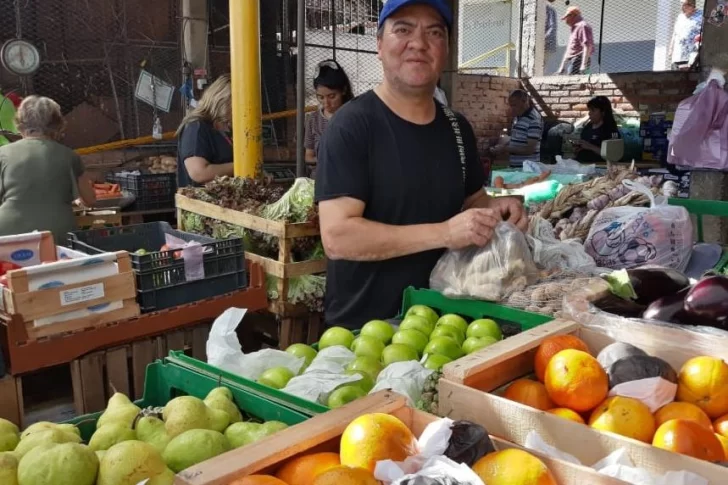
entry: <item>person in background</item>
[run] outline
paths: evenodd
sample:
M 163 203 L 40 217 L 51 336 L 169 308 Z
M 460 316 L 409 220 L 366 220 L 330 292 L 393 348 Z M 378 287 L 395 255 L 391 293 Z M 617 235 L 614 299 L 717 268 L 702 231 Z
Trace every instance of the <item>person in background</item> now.
M 330 122 L 320 145 L 315 197 L 318 204 L 322 241 L 328 258 L 325 309 L 326 326 L 338 325 L 356 330 L 369 320 L 389 318 L 397 314 L 404 289 L 410 286 L 426 289 L 432 271 L 444 250 L 486 245 L 500 219 L 508 220 L 522 229 L 528 226 L 528 218 L 518 199 L 506 197 L 489 198 L 484 189 L 485 179 L 473 130 L 467 120 L 434 100 L 433 93 L 446 63 L 453 16 L 448 0 L 387 0 L 380 13 L 377 36 L 377 52 L 383 68 L 383 82 L 345 105 Z
M 39 231 L 51 231 L 57 244 L 67 244 L 67 232 L 77 229 L 72 203 L 79 198 L 85 205 L 91 207 L 96 201 L 92 182 L 86 173 L 81 159 L 74 151 L 60 143 L 65 126 L 60 106 L 48 97 L 30 96 L 23 100 L 16 114 L 15 123 L 22 137 L 19 141 L 0 147 L 0 235 L 4 236 Z
M 538 110 L 534 107 L 528 94 L 523 90 L 519 89 L 512 92 L 509 96 L 508 101 L 513 121 L 510 139 L 490 149 L 492 154 L 496 156 L 505 154 L 509 157 L 510 167 L 522 167 L 525 160 L 540 161 L 540 149 L 543 132 L 543 120 Z
M 233 155 L 231 135 L 232 123 L 231 86 L 230 75 L 222 75 L 205 90 L 196 108 L 183 119 L 176 133 L 178 139 L 177 170 L 178 187 L 201 186 L 219 176 L 232 176 L 234 172 L 233 165 Z
M 574 141 L 574 148 L 577 155 L 577 161 L 584 163 L 594 163 L 603 161 L 601 154 L 602 141 L 613 139 L 620 139 L 621 137 L 613 112 L 610 100 L 604 96 L 598 96 L 593 98 L 587 103 L 589 119 L 582 130 L 580 140 Z
M 307 116 L 305 126 L 304 146 L 306 162 L 311 165 L 312 174 L 317 162 L 319 144 L 331 117 L 346 103 L 354 97 L 349 79 L 342 67 L 335 60 L 326 60 L 318 64 L 318 72 L 313 82 L 316 95 L 320 108 Z
M 567 73 L 571 75 L 583 74 L 588 73 L 591 66 L 591 57 L 594 51 L 593 31 L 591 26 L 583 19 L 581 11 L 578 7 L 569 7 L 562 18 L 571 29 L 570 35 L 565 54 L 558 71 L 558 74 L 562 74 Z
M 668 52 L 668 57 L 671 61 L 673 70 L 684 70 L 689 69 L 695 56 L 698 52 L 699 46 L 698 38 L 701 34 L 703 19 L 703 11 L 696 8 L 696 4 L 695 0 L 681 0 L 681 11 L 676 20 L 673 28 L 673 32 Z
M 557 47 L 557 28 L 558 30 L 557 13 L 553 4 L 556 0 L 549 0 L 546 4 L 546 17 L 544 41 L 544 72 L 549 72 L 551 60 L 556 53 Z

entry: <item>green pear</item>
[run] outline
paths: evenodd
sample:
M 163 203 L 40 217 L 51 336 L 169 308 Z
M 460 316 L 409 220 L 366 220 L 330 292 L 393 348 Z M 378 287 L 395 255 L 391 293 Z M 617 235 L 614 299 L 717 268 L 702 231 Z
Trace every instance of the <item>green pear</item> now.
M 132 429 L 127 427 L 123 424 L 117 423 L 110 423 L 97 429 L 89 441 L 89 447 L 94 451 L 107 450 L 112 446 L 120 442 L 137 439 L 136 432 Z
M 208 424 L 207 429 L 213 430 L 222 433 L 229 426 L 230 422 L 230 416 L 227 412 L 213 408 L 207 407 L 208 420 Z
M 100 463 L 96 485 L 136 485 L 143 480 L 152 478 L 165 472 L 167 468 L 160 454 L 149 444 L 139 441 L 131 441 L 120 442 L 107 450 Z
M 126 395 L 116 392 L 109 400 L 106 409 L 99 418 L 96 425 L 97 429 L 109 423 L 113 422 L 125 425 L 126 427 L 131 428 L 134 420 L 141 410 L 140 408 L 132 403 Z
M 96 450 L 95 453 L 99 461 L 100 462 L 103 458 L 107 451 L 108 450 Z
M 207 396 L 204 401 L 208 407 L 226 412 L 229 416 L 229 422 L 234 423 L 242 421 L 242 416 L 240 411 L 235 404 L 233 400 L 231 391 L 227 388 L 223 387 L 219 387 L 212 390 Z
M 51 422 L 45 421 L 41 421 L 33 424 L 29 426 L 21 433 L 20 438 L 21 440 L 32 434 L 36 432 L 49 430 L 50 429 L 56 429 L 58 426 L 58 424 Z
M 17 425 L 10 421 L 2 418 L 0 418 L 0 434 L 7 432 L 11 432 L 15 434 L 19 434 L 19 429 Z
M 262 435 L 261 429 L 262 425 L 261 423 L 249 422 L 232 423 L 225 431 L 224 434 L 233 448 L 238 448 L 254 442 Z
M 136 424 L 136 428 L 137 439 L 152 445 L 159 453 L 162 453 L 171 439 L 171 438 L 167 433 L 164 421 L 152 416 L 146 416 L 139 419 Z
M 168 467 L 165 471 L 151 478 L 145 485 L 173 485 L 175 480 L 175 473 L 171 470 Z
M 163 417 L 167 434 L 173 438 L 186 431 L 193 429 L 208 429 L 210 424 L 209 409 L 201 399 L 190 396 L 180 396 L 168 402 L 163 411 Z M 218 414 L 215 418 L 222 419 Z
M 16 447 L 20 441 L 19 434 L 15 433 L 11 431 L 0 431 L 0 452 L 6 452 L 13 451 Z
M 22 439 L 14 450 L 16 457 L 21 460 L 27 453 L 37 446 L 49 443 L 63 444 L 64 443 L 80 443 L 82 438 L 72 433 L 55 429 L 47 429 L 45 430 L 35 432 Z
M 46 444 L 36 447 L 25 455 L 18 464 L 18 485 L 33 485 L 45 483 L 56 485 L 95 485 L 99 464 L 96 454 L 84 445 L 76 443 L 65 443 L 61 444 Z
M 168 467 L 176 473 L 197 464 L 221 454 L 231 449 L 231 445 L 222 433 L 216 431 L 205 429 L 192 429 L 181 434 L 172 439 L 163 453 L 163 457 Z
M 18 485 L 17 476 L 18 460 L 14 454 L 10 452 L 0 452 L 0 483 L 4 485 Z
M 64 423 L 62 424 L 58 424 L 56 428 L 60 430 L 76 434 L 80 437 L 81 436 L 80 429 L 76 426 L 72 424 Z
M 264 436 L 269 436 L 288 427 L 288 425 L 282 422 L 278 421 L 269 421 L 262 424 L 261 430 L 264 434 Z

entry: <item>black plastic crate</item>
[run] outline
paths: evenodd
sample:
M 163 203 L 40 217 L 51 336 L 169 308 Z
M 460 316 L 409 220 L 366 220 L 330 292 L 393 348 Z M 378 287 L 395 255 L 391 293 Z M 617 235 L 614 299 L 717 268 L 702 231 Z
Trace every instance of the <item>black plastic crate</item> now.
M 176 205 L 174 200 L 177 186 L 176 173 L 153 174 L 149 173 L 116 172 L 118 173 L 108 173 L 105 180 L 109 183 L 118 184 L 122 190 L 126 190 L 133 194 L 136 199 L 132 208 L 135 210 L 149 210 L 173 208 Z
M 166 221 L 134 225 L 69 232 L 69 244 L 71 248 L 88 254 L 117 251 L 128 251 L 136 274 L 137 290 L 137 300 L 143 313 L 155 311 L 220 295 L 246 287 L 248 283 L 244 255 L 244 244 L 241 237 L 221 240 L 174 230 Z M 184 260 L 174 253 L 180 250 L 156 251 L 166 244 L 165 233 L 187 242 L 196 241 L 204 247 L 203 261 L 204 279 L 190 281 L 186 280 Z M 136 254 L 139 249 L 147 250 L 146 254 Z

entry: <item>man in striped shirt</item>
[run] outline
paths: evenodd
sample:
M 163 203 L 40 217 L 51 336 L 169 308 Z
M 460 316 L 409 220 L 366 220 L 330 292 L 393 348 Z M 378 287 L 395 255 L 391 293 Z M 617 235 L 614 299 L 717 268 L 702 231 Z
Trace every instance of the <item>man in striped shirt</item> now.
M 510 138 L 507 143 L 499 145 L 491 149 L 494 154 L 508 154 L 510 161 L 510 166 L 520 168 L 526 160 L 540 161 L 540 150 L 543 128 L 542 118 L 531 102 L 530 98 L 526 92 L 520 89 L 512 92 L 509 97 L 508 101 L 513 120 Z

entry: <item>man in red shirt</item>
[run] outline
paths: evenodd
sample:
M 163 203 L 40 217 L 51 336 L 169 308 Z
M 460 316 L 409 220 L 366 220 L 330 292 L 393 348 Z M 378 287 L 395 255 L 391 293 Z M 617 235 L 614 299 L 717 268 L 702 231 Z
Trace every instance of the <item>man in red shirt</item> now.
M 570 7 L 562 18 L 571 29 L 570 35 L 566 51 L 560 67 L 558 73 L 561 74 L 567 73 L 567 66 L 569 75 L 587 74 L 591 64 L 591 57 L 594 51 L 594 44 L 592 27 L 583 19 L 580 9 L 577 7 Z

